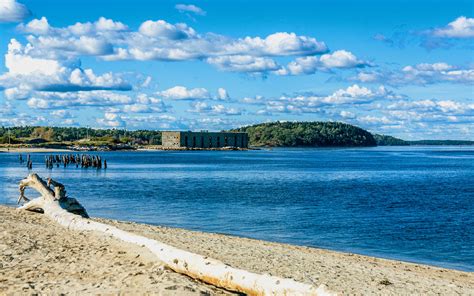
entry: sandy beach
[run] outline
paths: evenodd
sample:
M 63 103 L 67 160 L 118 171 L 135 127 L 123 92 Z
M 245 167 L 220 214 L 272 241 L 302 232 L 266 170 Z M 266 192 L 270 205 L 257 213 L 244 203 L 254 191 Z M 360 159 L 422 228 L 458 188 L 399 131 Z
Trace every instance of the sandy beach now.
M 165 268 L 143 248 L 129 245 L 110 239 L 101 238 L 91 233 L 69 231 L 57 225 L 41 214 L 17 211 L 0 205 L 0 294 L 95 294 L 149 294 L 172 295 L 222 295 L 231 293 L 175 273 Z M 470 273 L 415 264 L 306 247 L 302 247 L 223 235 L 101 219 L 95 219 L 104 223 L 108 223 L 124 230 L 162 241 L 173 246 L 218 259 L 234 267 L 290 278 L 315 285 L 326 284 L 330 289 L 340 294 L 375 295 L 474 295 L 474 274 Z

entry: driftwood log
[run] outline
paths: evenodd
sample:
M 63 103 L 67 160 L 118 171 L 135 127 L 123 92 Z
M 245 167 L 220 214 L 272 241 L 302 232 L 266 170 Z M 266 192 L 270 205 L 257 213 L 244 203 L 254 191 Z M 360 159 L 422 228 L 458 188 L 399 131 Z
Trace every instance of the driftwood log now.
M 41 212 L 59 224 L 71 230 L 90 231 L 148 248 L 161 262 L 174 271 L 222 288 L 233 291 L 241 292 L 251 295 L 333 295 L 323 284 L 317 288 L 311 285 L 288 279 L 281 278 L 264 274 L 258 274 L 229 266 L 220 261 L 179 249 L 152 239 L 124 231 L 112 226 L 90 220 L 85 209 L 74 199 L 66 196 L 66 192 L 63 185 L 50 179 L 46 183 L 36 174 L 31 174 L 20 182 L 20 197 L 18 201 L 26 200 L 26 203 L 18 209 Z M 40 197 L 30 200 L 26 198 L 24 192 L 26 187 L 30 187 L 41 193 Z M 52 184 L 53 189 L 49 188 Z

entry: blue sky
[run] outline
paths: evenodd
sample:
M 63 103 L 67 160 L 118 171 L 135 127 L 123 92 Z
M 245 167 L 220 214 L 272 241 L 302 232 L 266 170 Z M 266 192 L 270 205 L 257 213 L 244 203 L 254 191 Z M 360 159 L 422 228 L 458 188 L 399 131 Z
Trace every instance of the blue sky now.
M 341 121 L 357 125 L 374 132 L 397 136 L 407 139 L 474 139 L 474 105 L 473 90 L 474 72 L 473 47 L 474 31 L 473 6 L 471 1 L 197 1 L 51 1 L 28 1 L 0 0 L 0 55 L 5 58 L 0 59 L 0 125 L 28 125 L 88 126 L 97 128 L 218 130 L 269 121 L 303 121 L 324 120 Z

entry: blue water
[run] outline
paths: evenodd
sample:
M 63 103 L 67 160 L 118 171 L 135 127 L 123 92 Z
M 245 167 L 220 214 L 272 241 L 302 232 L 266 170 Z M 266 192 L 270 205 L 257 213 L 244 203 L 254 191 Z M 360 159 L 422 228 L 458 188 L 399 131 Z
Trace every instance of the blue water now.
M 280 149 L 255 151 L 119 152 L 99 153 L 110 163 L 107 170 L 97 171 L 93 169 L 54 168 L 51 172 L 43 167 L 44 153 L 32 154 L 34 171 L 45 177 L 50 176 L 65 184 L 69 195 L 78 198 L 92 216 L 103 217 L 236 235 L 273 241 L 304 245 L 423 263 L 474 272 L 474 147 L 379 147 L 358 149 Z M 0 153 L 0 203 L 14 206 L 18 195 L 17 182 L 29 172 L 18 164 L 17 154 Z

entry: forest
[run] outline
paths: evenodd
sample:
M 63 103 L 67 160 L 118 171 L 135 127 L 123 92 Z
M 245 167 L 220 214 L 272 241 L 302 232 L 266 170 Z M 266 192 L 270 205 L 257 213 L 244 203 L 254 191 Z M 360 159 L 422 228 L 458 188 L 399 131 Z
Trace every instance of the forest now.
M 149 130 L 138 130 L 132 131 L 120 129 L 97 129 L 81 127 L 51 127 L 29 126 L 24 126 L 20 127 L 0 127 L 0 144 L 44 144 L 44 147 L 53 143 L 60 144 L 66 144 L 79 143 L 82 145 L 89 145 L 93 146 L 125 144 L 136 145 L 157 145 L 161 144 L 161 131 Z
M 247 132 L 249 136 L 249 141 L 252 146 L 293 147 L 347 147 L 376 146 L 376 142 L 372 134 L 365 130 L 355 126 L 339 122 L 274 122 L 270 123 L 264 123 L 243 127 L 231 131 Z
M 349 147 L 382 146 L 431 145 L 474 145 L 474 141 L 446 140 L 429 140 L 407 141 L 387 135 L 373 134 L 359 127 L 339 122 L 277 122 L 252 125 L 230 130 L 236 132 L 248 132 L 250 146 L 257 147 L 267 146 L 272 147 Z M 85 146 L 101 146 L 116 147 L 122 145 L 134 146 L 161 145 L 161 131 L 154 130 L 97 129 L 82 127 L 54 127 L 32 126 L 20 126 L 18 127 L 0 127 L 0 144 L 29 145 L 40 147 L 55 147 L 76 145 Z

